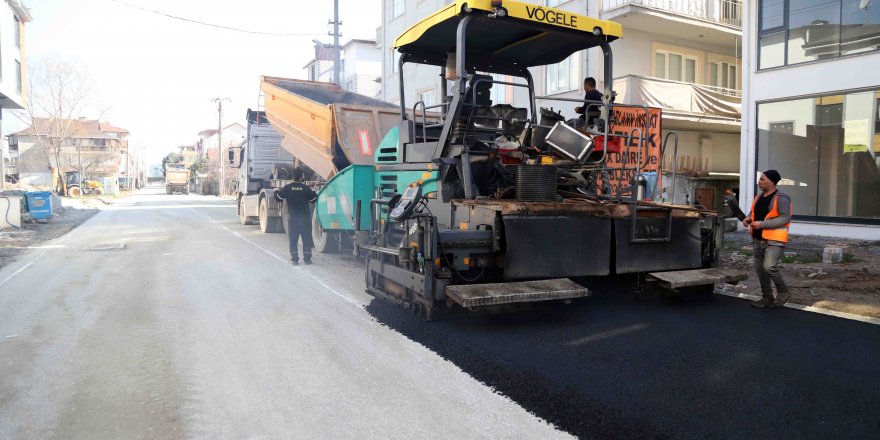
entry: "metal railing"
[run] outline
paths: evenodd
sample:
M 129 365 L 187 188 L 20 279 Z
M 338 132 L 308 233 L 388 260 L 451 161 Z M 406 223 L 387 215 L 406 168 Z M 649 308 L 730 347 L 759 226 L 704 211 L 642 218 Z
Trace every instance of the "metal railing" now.
M 739 28 L 742 28 L 742 2 L 738 0 L 602 0 L 602 13 L 619 8 L 633 5 L 657 10 Z

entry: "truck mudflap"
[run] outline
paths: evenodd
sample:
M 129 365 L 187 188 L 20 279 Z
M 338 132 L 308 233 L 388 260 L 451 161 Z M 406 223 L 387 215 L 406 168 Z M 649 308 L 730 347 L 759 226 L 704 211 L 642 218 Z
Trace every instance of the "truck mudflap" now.
M 656 280 L 663 287 L 672 290 L 685 287 L 711 285 L 722 282 L 735 284 L 748 278 L 748 273 L 743 271 L 733 269 L 721 268 L 707 268 L 701 269 L 649 273 L 647 277 L 650 280 Z
M 588 289 L 566 278 L 532 281 L 479 284 L 451 285 L 446 287 L 446 292 L 449 297 L 462 306 L 469 309 L 490 306 L 553 300 L 562 300 L 590 296 Z

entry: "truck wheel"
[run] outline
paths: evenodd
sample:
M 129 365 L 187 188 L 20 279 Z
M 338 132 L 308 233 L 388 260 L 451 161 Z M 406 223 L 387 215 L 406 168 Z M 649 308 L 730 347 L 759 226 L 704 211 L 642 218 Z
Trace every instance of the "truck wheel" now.
M 73 187 L 69 187 L 67 192 L 69 197 L 77 198 L 82 196 L 82 190 L 80 187 L 76 186 L 71 186 Z
M 249 225 L 253 224 L 252 217 L 246 215 L 245 202 L 244 197 L 239 199 L 239 205 L 238 207 L 240 219 L 240 223 L 243 225 Z
M 325 231 L 321 226 L 318 220 L 317 212 L 314 210 L 312 217 L 312 236 L 315 250 L 320 253 L 334 253 L 339 252 L 339 233 L 335 231 Z
M 102 189 L 101 188 L 98 188 L 94 189 L 94 195 L 99 196 L 103 195 L 104 193 Z
M 282 231 L 281 220 L 279 216 L 270 217 L 269 212 L 268 201 L 265 197 L 260 200 L 259 211 L 259 220 L 260 228 L 263 233 L 276 233 Z

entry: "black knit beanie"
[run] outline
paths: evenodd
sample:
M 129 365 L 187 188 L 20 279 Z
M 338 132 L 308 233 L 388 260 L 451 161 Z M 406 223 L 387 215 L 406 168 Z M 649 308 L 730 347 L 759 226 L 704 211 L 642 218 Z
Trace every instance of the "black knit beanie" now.
M 781 180 L 781 176 L 779 172 L 771 169 L 764 172 L 763 173 L 764 175 L 776 185 Z

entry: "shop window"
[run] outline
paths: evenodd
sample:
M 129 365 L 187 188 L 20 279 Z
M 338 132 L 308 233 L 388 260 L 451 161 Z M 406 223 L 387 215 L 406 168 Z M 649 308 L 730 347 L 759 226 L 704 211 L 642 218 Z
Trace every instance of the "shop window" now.
M 758 104 L 757 169 L 779 169 L 785 179 L 779 188 L 793 197 L 795 216 L 843 221 L 880 223 L 880 161 L 878 161 L 880 125 L 877 114 L 880 98 L 876 91 Z

